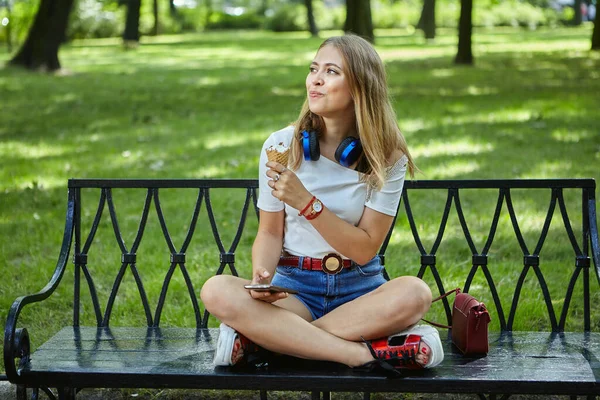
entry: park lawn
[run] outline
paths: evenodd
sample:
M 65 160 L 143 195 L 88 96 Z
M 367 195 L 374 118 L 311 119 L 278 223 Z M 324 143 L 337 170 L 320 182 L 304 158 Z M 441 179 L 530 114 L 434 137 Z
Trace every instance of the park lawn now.
M 63 236 L 67 178 L 256 178 L 259 149 L 267 135 L 294 120 L 304 99 L 304 77 L 320 40 L 303 33 L 277 34 L 262 32 L 214 32 L 143 39 L 137 51 L 121 51 L 118 39 L 74 41 L 61 50 L 61 61 L 67 72 L 57 75 L 30 73 L 11 68 L 0 69 L 0 234 L 0 320 L 4 321 L 11 303 L 18 296 L 40 290 L 52 275 Z M 457 67 L 451 63 L 456 50 L 455 31 L 441 30 L 435 42 L 425 44 L 421 36 L 401 31 L 377 31 L 377 48 L 386 63 L 397 116 L 421 172 L 416 179 L 529 178 L 600 178 L 600 135 L 597 124 L 600 83 L 600 53 L 589 53 L 591 25 L 578 28 L 545 29 L 536 31 L 516 29 L 475 30 L 474 41 L 475 67 Z M 29 328 L 35 348 L 72 319 L 72 263 L 59 288 L 47 302 L 24 310 L 20 325 Z M 490 268 L 507 314 L 523 260 L 505 208 L 490 256 Z M 168 265 L 168 251 L 155 215 L 151 217 L 139 253 L 138 264 L 151 305 L 155 306 Z M 553 299 L 560 303 L 570 277 L 573 254 L 557 214 L 544 248 L 542 267 Z M 438 255 L 438 267 L 448 287 L 464 285 L 471 258 L 456 216 L 453 212 Z M 106 218 L 95 240 L 89 263 L 104 307 L 120 263 L 120 253 Z M 217 270 L 218 254 L 204 213 L 188 253 L 187 264 L 197 292 L 204 281 Z M 385 259 L 390 275 L 416 274 L 419 267 L 418 251 L 410 239 L 406 217 L 400 216 Z M 530 194 L 515 192 L 515 208 L 530 251 L 536 245 L 549 201 L 549 193 Z M 541 295 L 535 275 L 529 272 L 515 324 L 515 329 L 549 329 L 546 309 L 537 299 Z M 487 238 L 496 193 L 460 198 L 477 247 L 481 249 Z M 443 192 L 428 196 L 418 195 L 410 199 L 427 249 L 434 243 L 445 197 Z M 183 242 L 196 195 L 164 191 L 162 202 L 176 246 Z M 175 272 L 161 326 L 194 326 L 193 310 L 180 273 Z M 131 273 L 127 273 L 113 312 L 112 326 L 124 326 L 146 322 Z M 143 190 L 131 197 L 115 190 L 115 202 L 127 245 L 132 243 L 145 197 Z M 226 245 L 232 241 L 242 198 L 217 195 L 212 197 Z M 235 257 L 241 275 L 250 276 L 250 249 L 257 224 L 251 217 Z M 580 282 L 571 306 L 567 330 L 582 330 Z M 484 277 L 479 271 L 470 290 L 496 311 Z M 84 192 L 85 236 L 97 206 L 97 193 Z M 83 325 L 95 324 L 87 292 L 83 290 Z M 568 210 L 574 212 L 581 206 L 576 193 L 565 193 Z M 600 302 L 598 281 L 592 278 L 593 304 Z M 595 307 L 592 321 L 594 330 L 600 330 L 600 311 Z M 430 319 L 442 319 L 441 308 L 434 307 Z M 4 49 L 0 48 L 0 64 L 9 59 Z M 576 232 L 580 232 L 581 221 L 572 220 Z M 496 319 L 490 328 L 500 329 Z M 424 278 L 433 284 L 430 272 Z

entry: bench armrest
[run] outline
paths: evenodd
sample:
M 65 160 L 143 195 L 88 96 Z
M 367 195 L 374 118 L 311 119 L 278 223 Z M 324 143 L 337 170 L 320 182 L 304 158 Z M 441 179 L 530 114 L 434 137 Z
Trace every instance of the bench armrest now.
M 9 311 L 5 327 L 4 344 L 4 363 L 7 376 L 11 382 L 17 383 L 19 378 L 18 372 L 15 366 L 15 358 L 28 359 L 29 355 L 29 341 L 26 329 L 16 329 L 17 320 L 22 310 L 26 305 L 42 301 L 50 296 L 55 290 L 59 284 L 66 269 L 70 251 L 74 227 L 74 220 L 75 204 L 73 192 L 69 190 L 67 213 L 62 245 L 58 260 L 52 277 L 42 290 L 34 294 L 18 297 L 13 303 Z
M 595 198 L 593 197 L 588 200 L 589 227 L 590 231 L 590 238 L 592 257 L 595 267 L 596 271 L 596 275 L 599 283 L 600 283 L 600 249 L 598 228 L 597 219 L 596 207 L 595 202 Z

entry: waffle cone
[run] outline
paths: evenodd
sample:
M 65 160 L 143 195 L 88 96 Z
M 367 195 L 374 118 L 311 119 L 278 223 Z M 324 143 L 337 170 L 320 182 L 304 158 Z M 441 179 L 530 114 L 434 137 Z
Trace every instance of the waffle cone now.
M 289 149 L 283 152 L 280 152 L 274 149 L 268 149 L 266 150 L 267 156 L 269 161 L 274 161 L 286 166 L 288 165 L 289 151 Z

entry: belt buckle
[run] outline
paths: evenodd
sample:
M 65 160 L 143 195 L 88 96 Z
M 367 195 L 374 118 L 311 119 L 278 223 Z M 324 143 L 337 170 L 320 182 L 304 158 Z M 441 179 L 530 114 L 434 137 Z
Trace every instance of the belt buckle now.
M 324 272 L 330 274 L 336 274 L 340 272 L 343 268 L 343 260 L 340 255 L 335 253 L 331 253 L 322 258 L 321 267 Z

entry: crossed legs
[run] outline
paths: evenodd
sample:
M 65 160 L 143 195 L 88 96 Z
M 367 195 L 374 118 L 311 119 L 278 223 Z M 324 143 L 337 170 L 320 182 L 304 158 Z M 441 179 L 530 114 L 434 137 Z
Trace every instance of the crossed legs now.
M 352 367 L 361 365 L 373 360 L 368 348 L 361 342 L 361 336 L 368 340 L 387 336 L 397 333 L 418 322 L 427 311 L 431 303 L 431 291 L 423 281 L 414 277 L 400 277 L 386 283 L 374 291 L 341 306 L 314 322 L 309 312 L 299 300 L 291 296 L 271 304 L 252 298 L 243 285 L 249 282 L 244 279 L 227 275 L 211 277 L 202 288 L 201 297 L 206 309 L 222 322 L 242 333 L 255 343 L 271 351 L 307 359 L 325 360 L 342 363 Z M 417 360 L 426 363 L 427 347 L 425 351 L 421 350 Z

